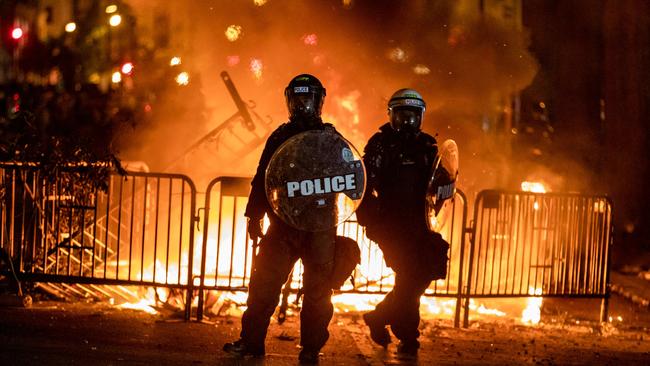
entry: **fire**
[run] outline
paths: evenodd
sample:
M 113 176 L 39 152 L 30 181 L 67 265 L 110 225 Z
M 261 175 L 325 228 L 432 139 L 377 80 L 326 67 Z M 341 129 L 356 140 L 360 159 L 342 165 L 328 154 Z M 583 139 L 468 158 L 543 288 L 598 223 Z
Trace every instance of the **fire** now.
M 523 181 L 521 184 L 521 190 L 526 192 L 541 193 L 545 193 L 548 191 L 544 183 L 540 182 L 527 181 Z
M 480 314 L 487 315 L 491 315 L 495 316 L 502 317 L 506 315 L 506 313 L 501 311 L 497 309 L 491 309 L 486 307 L 482 304 L 476 305 L 471 299 L 470 302 L 470 310 L 475 311 Z
M 214 286 L 235 287 L 246 287 L 250 278 L 253 257 L 252 244 L 246 233 L 246 219 L 243 214 L 248 200 L 224 195 L 220 201 L 214 195 L 215 208 L 209 210 L 208 229 L 195 232 L 193 266 L 191 270 L 196 287 L 200 284 L 203 241 L 206 242 L 204 286 L 209 289 Z M 344 293 L 333 296 L 333 303 L 338 313 L 371 311 L 386 296 L 377 292 L 390 291 L 394 284 L 394 274 L 385 264 L 381 250 L 366 238 L 352 216 L 351 220 L 338 227 L 337 234 L 357 239 L 361 252 L 361 262 L 354 274 L 355 283 L 347 282 L 341 290 L 369 292 L 373 294 Z M 185 283 L 189 257 L 181 257 L 175 265 L 165 263 L 165 259 L 159 258 L 144 267 L 143 281 L 165 283 Z M 247 293 L 208 290 L 204 304 L 210 314 L 240 316 L 245 308 Z M 170 290 L 158 289 L 158 294 L 150 287 L 145 293 L 135 294 L 130 302 L 120 305 L 120 308 L 133 309 L 155 314 L 161 301 L 181 309 L 184 300 Z M 421 299 L 421 313 L 423 319 L 451 319 L 456 315 L 457 298 L 438 298 L 424 295 Z M 538 324 L 540 316 L 541 289 L 531 288 L 530 294 L 537 296 L 527 301 L 528 307 L 522 312 L 521 321 L 526 324 Z M 472 317 L 507 317 L 506 311 L 470 298 L 469 306 Z M 301 287 L 302 266 L 299 260 L 294 267 L 291 286 L 294 292 Z M 354 98 L 339 98 L 339 107 L 354 114 Z M 511 314 L 516 314 L 524 308 L 525 300 L 521 299 L 516 310 L 506 310 Z M 457 276 L 452 270 L 448 280 L 453 290 Z M 121 257 L 120 272 L 127 270 L 129 264 Z M 443 289 L 448 283 L 442 280 L 432 284 Z M 443 223 L 451 220 L 443 220 L 442 232 L 447 232 Z M 264 229 L 268 228 L 268 219 L 265 219 Z
M 346 313 L 352 311 L 359 311 L 364 312 L 373 310 L 378 303 L 383 299 L 384 295 L 370 294 L 356 294 L 347 293 L 343 294 L 338 294 L 333 296 L 332 299 L 336 312 L 342 312 Z
M 154 308 L 155 304 L 155 291 L 153 288 L 149 288 L 146 293 L 144 298 L 137 302 L 125 303 L 116 306 L 121 309 L 126 309 L 142 311 L 154 315 L 159 312 Z
M 542 289 L 530 287 L 529 290 L 529 295 L 537 295 L 532 297 L 527 298 L 527 307 L 522 311 L 521 321 L 523 324 L 534 325 L 539 323 L 541 318 L 541 314 L 542 298 L 540 295 L 542 295 Z
M 146 299 L 143 299 L 136 303 L 125 303 L 117 306 L 118 308 L 125 309 L 144 311 L 145 312 L 154 315 L 158 313 L 152 306 L 154 305 L 150 300 Z
M 333 101 L 331 113 L 323 113 L 323 120 L 327 121 L 337 126 L 337 129 L 342 132 L 345 137 L 356 147 L 364 146 L 367 138 L 359 128 L 360 124 L 360 114 L 358 101 L 362 95 L 359 90 L 353 90 L 348 93 L 343 95 L 335 95 L 331 97 Z

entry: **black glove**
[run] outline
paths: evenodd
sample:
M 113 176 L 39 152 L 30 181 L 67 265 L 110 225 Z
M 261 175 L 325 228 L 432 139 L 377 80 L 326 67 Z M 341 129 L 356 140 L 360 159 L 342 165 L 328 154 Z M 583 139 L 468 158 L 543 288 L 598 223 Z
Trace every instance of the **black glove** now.
M 261 218 L 249 218 L 248 221 L 248 233 L 251 239 L 255 240 L 264 236 L 263 231 L 263 219 Z

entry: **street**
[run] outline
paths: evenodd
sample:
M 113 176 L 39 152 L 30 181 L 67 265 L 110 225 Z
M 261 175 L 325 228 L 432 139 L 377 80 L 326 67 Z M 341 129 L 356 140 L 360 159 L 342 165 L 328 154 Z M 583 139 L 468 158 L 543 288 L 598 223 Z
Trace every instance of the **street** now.
M 267 356 L 262 359 L 236 359 L 220 350 L 224 342 L 237 339 L 240 323 L 239 316 L 220 316 L 203 323 L 183 322 L 173 315 L 152 315 L 141 311 L 121 309 L 107 304 L 47 302 L 36 302 L 32 308 L 0 308 L 0 365 L 297 365 L 299 334 L 299 319 L 294 313 L 282 326 L 273 319 L 267 338 Z M 542 322 L 536 326 L 520 325 L 515 318 L 485 319 L 471 321 L 468 329 L 454 328 L 450 320 L 432 320 L 428 318 L 421 323 L 422 346 L 418 360 L 399 360 L 395 354 L 396 339 L 386 351 L 372 344 L 359 312 L 337 312 L 329 326 L 331 336 L 321 355 L 321 365 L 478 364 L 580 364 L 644 365 L 650 363 L 650 313 L 615 294 L 611 300 L 610 313 L 614 321 L 602 326 L 591 319 L 598 315 L 596 303 L 564 299 L 546 301 L 542 311 Z

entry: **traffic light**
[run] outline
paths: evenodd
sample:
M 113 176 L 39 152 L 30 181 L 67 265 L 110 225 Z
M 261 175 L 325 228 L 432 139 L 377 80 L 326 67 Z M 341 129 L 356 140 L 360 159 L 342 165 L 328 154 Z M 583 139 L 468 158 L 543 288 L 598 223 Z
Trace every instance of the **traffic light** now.
M 17 41 L 21 39 L 23 36 L 24 34 L 23 29 L 17 26 L 13 28 L 11 32 L 11 38 Z

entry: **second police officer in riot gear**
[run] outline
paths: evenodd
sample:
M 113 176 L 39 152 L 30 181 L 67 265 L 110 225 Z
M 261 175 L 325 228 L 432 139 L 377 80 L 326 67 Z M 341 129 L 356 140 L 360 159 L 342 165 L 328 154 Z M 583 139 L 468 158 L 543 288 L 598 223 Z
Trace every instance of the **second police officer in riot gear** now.
M 425 217 L 425 195 L 433 164 L 438 152 L 436 139 L 420 130 L 426 105 L 420 94 L 413 89 L 400 89 L 392 95 L 388 105 L 389 122 L 380 127 L 380 131 L 372 136 L 365 148 L 363 158 L 367 172 L 366 194 L 357 215 L 360 224 L 366 227 L 366 235 L 380 246 L 387 264 L 395 273 L 395 287 L 374 310 L 364 315 L 364 319 L 370 329 L 373 341 L 385 347 L 391 342 L 388 326 L 400 341 L 397 354 L 416 355 L 419 347 L 418 336 L 420 298 L 433 280 L 445 278 L 446 274 L 448 244 L 439 234 L 429 230 Z
M 268 139 L 252 182 L 251 192 L 245 214 L 249 220 L 248 230 L 252 239 L 261 238 L 259 249 L 250 283 L 246 310 L 242 318 L 242 328 L 239 340 L 225 345 L 223 350 L 236 355 L 262 356 L 265 352 L 264 342 L 271 317 L 277 306 L 281 289 L 298 258 L 302 259 L 304 267 L 303 282 L 303 304 L 300 316 L 301 349 L 300 362 L 317 363 L 320 349 L 324 346 L 329 336 L 327 328 L 333 314 L 331 299 L 332 290 L 329 279 L 334 265 L 336 228 L 315 232 L 301 231 L 289 226 L 274 214 L 265 194 L 265 176 L 267 167 L 275 151 L 291 137 L 309 130 L 335 131 L 334 126 L 321 120 L 321 110 L 326 92 L 320 81 L 312 75 L 302 74 L 293 78 L 285 90 L 286 101 L 289 113 L 289 121 L 276 129 Z M 266 236 L 262 231 L 262 221 L 265 214 L 269 217 L 270 224 Z

